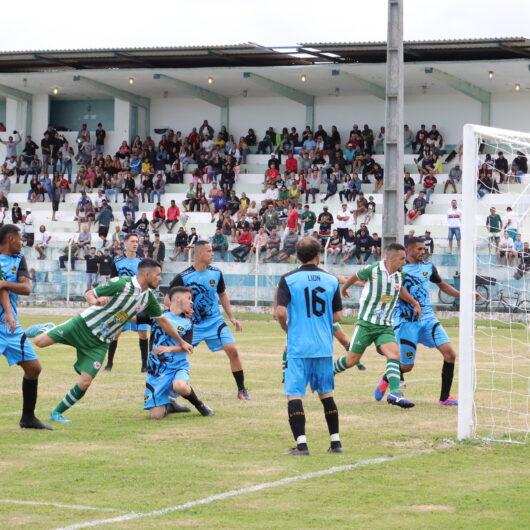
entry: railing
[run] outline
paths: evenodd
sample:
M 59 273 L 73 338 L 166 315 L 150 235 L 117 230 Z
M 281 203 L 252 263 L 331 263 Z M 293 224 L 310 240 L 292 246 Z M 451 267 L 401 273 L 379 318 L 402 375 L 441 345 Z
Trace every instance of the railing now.
M 74 240 L 74 238 L 71 238 L 68 242 L 67 259 L 67 263 L 66 267 L 67 271 L 67 282 L 66 301 L 70 303 L 70 295 L 72 268 L 71 264 L 72 252 L 72 248 Z

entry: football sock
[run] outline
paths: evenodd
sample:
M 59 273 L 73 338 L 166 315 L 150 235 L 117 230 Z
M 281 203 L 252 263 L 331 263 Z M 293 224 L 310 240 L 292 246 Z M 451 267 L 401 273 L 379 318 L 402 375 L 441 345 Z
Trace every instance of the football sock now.
M 118 342 L 117 340 L 112 340 L 114 341 L 111 341 L 108 348 L 107 359 L 107 365 L 113 366 L 113 361 L 115 354 L 117 348 Z
M 442 375 L 441 391 L 440 396 L 440 401 L 445 401 L 449 397 L 454 375 L 454 367 L 455 367 L 454 363 L 449 363 L 444 361 L 441 375 Z
M 402 371 L 401 370 L 400 368 L 400 381 L 404 382 L 402 381 L 404 381 L 404 376 Z
M 327 423 L 329 434 L 338 436 L 339 430 L 339 417 L 337 408 L 333 397 L 329 397 L 321 400 L 324 410 L 325 418 Z M 339 440 L 335 436 L 335 441 Z
M 334 364 L 334 374 L 337 374 L 342 372 L 348 369 L 349 368 L 346 363 L 346 356 L 342 356 L 337 359 Z
M 57 405 L 53 411 L 61 414 L 67 410 L 71 407 L 85 395 L 86 391 L 80 389 L 77 383 L 66 395 L 64 399 Z
M 395 394 L 400 392 L 399 386 L 400 380 L 400 364 L 399 360 L 393 359 L 387 359 L 386 366 L 386 374 L 389 384 L 390 389 L 390 393 Z
M 245 389 L 244 382 L 244 374 L 243 370 L 238 370 L 240 371 L 236 371 L 232 372 L 234 378 L 236 382 L 238 390 L 243 390 Z
M 141 354 L 141 358 L 142 368 L 146 367 L 147 365 L 148 350 L 149 340 L 147 339 L 139 339 L 139 345 Z
M 182 395 L 182 397 L 189 401 L 191 404 L 197 408 L 201 406 L 202 405 L 202 401 L 197 397 L 192 387 L 191 389 L 191 393 L 187 396 Z
M 289 422 L 294 438 L 297 442 L 298 449 L 307 449 L 307 445 L 305 437 L 305 413 L 303 407 L 302 399 L 288 400 L 288 412 Z
M 32 380 L 23 378 L 22 384 L 23 406 L 23 411 L 22 416 L 26 418 L 30 418 L 34 417 L 34 413 L 37 397 L 38 379 Z

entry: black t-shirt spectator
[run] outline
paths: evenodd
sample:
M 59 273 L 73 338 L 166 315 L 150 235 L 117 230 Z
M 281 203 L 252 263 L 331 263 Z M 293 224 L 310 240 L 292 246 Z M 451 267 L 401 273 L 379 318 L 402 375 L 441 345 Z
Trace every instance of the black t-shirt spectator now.
M 99 258 L 100 272 L 101 275 L 105 275 L 106 276 L 111 274 L 113 262 L 113 258 L 109 255 L 103 255 L 103 256 Z
M 98 267 L 100 260 L 101 259 L 97 256 L 93 256 L 88 255 L 85 259 L 86 263 L 86 272 L 89 273 L 98 273 Z
M 52 141 L 46 138 L 43 138 L 41 141 L 41 145 L 42 153 L 43 155 L 47 155 L 51 154 L 51 151 Z
M 104 145 L 104 141 L 106 136 L 106 131 L 103 129 L 99 129 L 99 128 L 95 130 L 96 140 L 96 145 Z
M 513 160 L 512 165 L 516 170 L 521 171 L 525 174 L 529 173 L 528 172 L 528 163 L 527 158 L 523 155 L 519 155 Z
M 503 158 L 498 157 L 495 161 L 494 164 L 496 170 L 500 172 L 507 173 L 508 171 L 508 161 L 507 159 L 503 157 Z
M 28 156 L 34 156 L 36 152 L 36 150 L 40 148 L 39 147 L 35 142 L 31 141 L 30 142 L 26 142 L 23 152 L 24 153 Z
M 413 205 L 414 209 L 423 213 L 424 215 L 427 202 L 425 199 L 420 199 L 419 197 L 415 199 L 414 198 Z
M 141 218 L 135 223 L 134 227 L 136 231 L 137 230 L 145 233 L 146 232 L 148 231 L 149 223 L 149 221 L 146 217 L 145 219 Z

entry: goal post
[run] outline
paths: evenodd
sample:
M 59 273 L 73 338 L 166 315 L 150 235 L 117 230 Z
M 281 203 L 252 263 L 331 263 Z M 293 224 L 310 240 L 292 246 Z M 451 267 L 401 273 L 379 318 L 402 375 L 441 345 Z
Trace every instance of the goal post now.
M 528 287 L 530 283 L 530 271 L 518 278 L 517 257 L 501 251 L 501 265 L 495 252 L 504 244 L 502 231 L 499 248 L 495 239 L 491 239 L 485 225 L 490 207 L 496 207 L 497 215 L 515 218 L 508 238 L 515 241 L 517 229 L 525 241 L 530 241 L 530 180 L 526 182 L 526 172 L 518 171 L 519 163 L 515 160 L 521 153 L 526 157 L 530 152 L 530 133 L 514 131 L 477 125 L 467 124 L 463 130 L 462 188 L 461 207 L 463 213 L 460 272 L 459 359 L 459 374 L 458 440 L 478 438 L 508 442 L 528 442 L 530 419 L 530 343 Z M 492 278 L 487 303 L 476 304 L 476 275 Z M 480 195 L 479 175 L 492 175 L 494 181 L 501 182 L 498 193 Z M 507 160 L 508 169 L 506 173 L 495 168 L 495 159 L 500 151 Z M 508 206 L 513 207 L 513 212 L 506 211 Z M 477 318 L 481 325 L 477 327 Z

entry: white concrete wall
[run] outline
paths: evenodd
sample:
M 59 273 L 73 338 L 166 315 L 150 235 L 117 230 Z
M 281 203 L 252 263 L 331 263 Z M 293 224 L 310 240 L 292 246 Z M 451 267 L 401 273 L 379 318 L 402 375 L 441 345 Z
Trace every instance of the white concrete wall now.
M 522 89 L 519 93 L 512 93 L 492 94 L 492 100 L 491 125 L 496 127 L 528 132 L 530 129 L 530 91 Z
M 115 97 L 114 120 L 114 130 L 113 135 L 109 133 L 106 139 L 106 151 L 113 154 L 117 151 L 123 140 L 127 140 L 129 143 L 130 131 L 130 103 Z
M 33 141 L 40 146 L 40 142 L 43 137 L 43 133 L 47 129 L 49 122 L 49 94 L 38 94 L 33 96 L 32 107 L 32 131 L 31 133 Z

